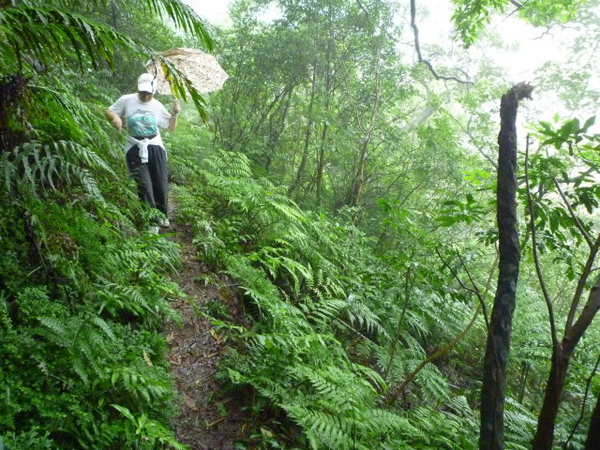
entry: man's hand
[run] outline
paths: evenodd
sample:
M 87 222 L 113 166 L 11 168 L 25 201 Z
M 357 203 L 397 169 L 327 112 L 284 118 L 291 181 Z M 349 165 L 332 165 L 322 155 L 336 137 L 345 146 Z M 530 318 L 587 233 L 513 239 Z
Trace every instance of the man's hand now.
M 180 105 L 178 100 L 174 100 L 171 111 L 171 116 L 169 120 L 169 125 L 167 129 L 169 131 L 174 131 L 177 126 L 177 121 L 178 121 L 177 117 L 181 109 Z
M 122 120 L 119 116 L 115 116 L 111 121 L 111 124 L 119 131 L 123 130 L 122 129 Z
M 123 130 L 122 129 L 122 121 L 121 117 L 114 112 L 109 109 L 108 108 L 105 112 L 106 117 L 110 122 L 113 127 L 119 131 Z
M 179 114 L 181 109 L 180 104 L 178 100 L 176 100 L 173 102 L 172 109 L 172 114 L 175 115 Z

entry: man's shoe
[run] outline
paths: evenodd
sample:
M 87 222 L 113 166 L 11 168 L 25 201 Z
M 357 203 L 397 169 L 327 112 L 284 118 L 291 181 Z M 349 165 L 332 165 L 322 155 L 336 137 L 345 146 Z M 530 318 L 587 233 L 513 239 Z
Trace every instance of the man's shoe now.
M 165 218 L 163 219 L 159 219 L 159 226 L 162 227 L 168 227 L 170 226 L 170 222 L 169 219 Z

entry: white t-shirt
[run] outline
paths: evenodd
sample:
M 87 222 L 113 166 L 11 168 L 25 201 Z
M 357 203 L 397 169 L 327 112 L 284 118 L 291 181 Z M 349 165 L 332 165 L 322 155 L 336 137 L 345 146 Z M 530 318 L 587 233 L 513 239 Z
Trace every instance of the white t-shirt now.
M 128 135 L 140 138 L 152 136 L 157 136 L 152 140 L 152 144 L 165 148 L 160 134 L 160 128 L 168 128 L 171 115 L 166 109 L 162 103 L 153 98 L 148 102 L 144 102 L 140 100 L 137 93 L 121 96 L 109 109 L 121 117 L 125 124 Z M 125 152 L 131 145 L 126 142 Z

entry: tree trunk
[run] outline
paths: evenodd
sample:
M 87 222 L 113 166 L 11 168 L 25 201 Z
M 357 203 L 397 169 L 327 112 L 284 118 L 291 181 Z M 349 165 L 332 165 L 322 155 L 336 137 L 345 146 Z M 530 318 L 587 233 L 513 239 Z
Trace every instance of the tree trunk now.
M 308 122 L 305 128 L 304 147 L 300 164 L 298 168 L 294 182 L 288 187 L 288 195 L 292 195 L 297 188 L 301 185 L 305 172 L 309 155 L 310 142 L 312 136 L 313 122 L 312 118 L 316 92 L 316 83 L 317 61 L 315 60 L 313 64 L 313 70 L 311 90 L 311 94 L 308 109 Z
M 600 308 L 600 276 L 598 276 L 591 290 L 586 303 L 577 320 L 573 325 L 566 329 L 561 343 L 553 352 L 551 369 L 541 410 L 535 435 L 531 445 L 534 450 L 552 450 L 555 424 L 571 356 L 575 348 Z M 597 246 L 600 242 L 600 238 L 596 241 L 596 245 L 592 250 L 590 260 L 594 259 L 597 252 Z
M 320 207 L 322 201 L 324 186 L 323 188 L 324 178 L 325 156 L 325 152 L 326 142 L 328 138 L 328 131 L 329 127 L 327 123 L 324 123 L 322 128 L 321 139 L 320 145 L 317 154 L 317 161 L 316 180 L 316 184 L 317 206 Z
M 542 409 L 539 416 L 536 433 L 532 442 L 532 449 L 540 450 L 543 449 L 551 449 L 553 441 L 555 423 L 566 376 L 567 369 L 569 364 L 570 355 L 565 354 L 564 348 L 560 344 L 553 352 L 551 362 L 551 368 L 546 387 Z
M 268 174 L 269 172 L 279 144 L 280 139 L 284 131 L 291 105 L 292 90 L 288 91 L 280 101 L 281 107 L 276 110 L 277 114 L 271 114 L 269 120 L 269 129 L 267 145 L 266 144 L 267 152 L 265 162 L 265 168 Z
M 330 2 L 327 9 L 328 20 L 328 38 L 326 43 L 324 81 L 324 91 L 325 97 L 323 103 L 323 110 L 326 114 L 326 118 L 322 123 L 321 139 L 317 153 L 317 165 L 315 177 L 316 187 L 316 202 L 317 210 L 321 208 L 324 192 L 324 174 L 326 155 L 326 149 L 329 145 L 329 127 L 331 111 L 331 105 L 333 97 L 333 84 L 335 76 L 335 57 L 336 38 L 333 31 L 334 15 L 334 9 Z
M 375 116 L 377 115 L 379 104 L 380 92 L 378 88 L 376 94 L 376 99 L 371 112 L 370 122 L 364 131 L 365 135 L 361 144 L 358 165 L 351 185 L 346 195 L 345 204 L 352 207 L 358 206 L 361 194 L 366 181 L 366 166 L 369 155 L 369 149 L 372 145 L 373 135 L 375 127 Z
M 359 159 L 358 167 L 354 177 L 351 185 L 346 196 L 345 205 L 353 207 L 358 205 L 360 197 L 365 180 L 365 171 L 368 152 L 368 143 L 369 142 L 365 141 L 361 149 L 361 153 Z
M 29 79 L 25 78 L 21 73 L 17 73 L 4 78 L 0 84 L 0 153 L 7 151 L 11 151 L 16 147 L 28 140 L 27 135 L 27 128 L 24 111 L 24 107 L 26 100 Z
M 481 393 L 481 417 L 479 446 L 480 450 L 496 450 L 504 448 L 504 407 L 506 379 L 506 367 L 509 355 L 512 320 L 515 307 L 517 282 L 519 273 L 520 252 L 517 222 L 516 193 L 517 189 L 516 166 L 517 155 L 516 150 L 516 120 L 519 99 L 530 98 L 532 87 L 522 83 L 513 87 L 502 97 L 500 110 L 501 127 L 498 139 L 499 149 L 497 187 L 497 220 L 499 232 L 499 271 L 497 288 L 488 333 L 487 345 L 484 363 L 483 383 Z
M 591 419 L 587 438 L 585 446 L 585 450 L 595 450 L 600 448 L 600 394 L 599 394 Z

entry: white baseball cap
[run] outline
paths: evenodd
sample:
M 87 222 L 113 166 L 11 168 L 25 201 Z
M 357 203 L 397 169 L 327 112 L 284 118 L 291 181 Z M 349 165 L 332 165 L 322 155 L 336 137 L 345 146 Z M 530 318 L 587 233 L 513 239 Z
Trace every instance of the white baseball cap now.
M 145 74 L 140 75 L 137 81 L 138 92 L 148 92 L 154 94 L 156 91 L 156 85 L 155 78 L 152 74 L 148 73 L 143 73 Z

